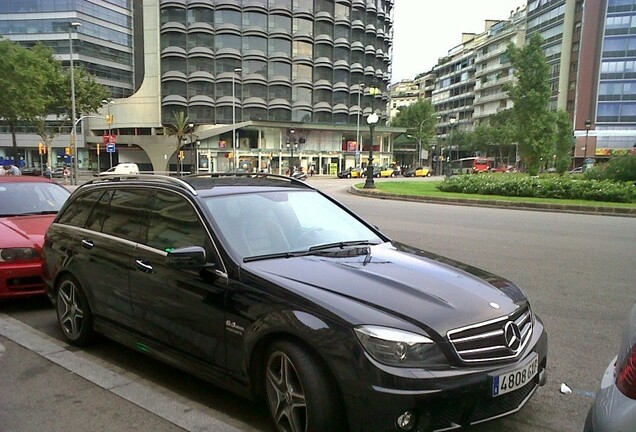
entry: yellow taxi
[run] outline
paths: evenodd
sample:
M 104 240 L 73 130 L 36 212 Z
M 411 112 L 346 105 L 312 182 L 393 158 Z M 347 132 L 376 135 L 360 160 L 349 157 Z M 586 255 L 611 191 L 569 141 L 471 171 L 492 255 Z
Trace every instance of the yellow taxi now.
M 433 175 L 431 168 L 427 167 L 416 167 L 418 168 L 413 168 L 409 170 L 405 173 L 405 177 L 429 177 Z

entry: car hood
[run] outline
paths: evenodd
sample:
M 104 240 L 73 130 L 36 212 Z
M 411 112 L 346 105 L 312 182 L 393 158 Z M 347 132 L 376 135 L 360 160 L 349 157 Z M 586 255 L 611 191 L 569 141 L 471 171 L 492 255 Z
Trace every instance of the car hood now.
M 55 217 L 55 215 L 34 215 L 32 216 L 20 216 L 0 218 L 0 246 L 5 247 L 35 247 L 40 248 L 43 243 L 45 234 Z
M 366 306 L 363 313 L 359 308 L 348 308 L 347 314 L 355 324 L 383 324 L 369 320 L 382 320 L 382 315 L 388 314 L 444 335 L 449 330 L 507 315 L 516 310 L 527 302 L 525 294 L 509 281 L 478 269 L 433 254 L 396 243 L 387 243 L 370 247 L 345 249 L 317 255 L 255 261 L 244 264 L 244 270 L 274 282 L 302 296 L 310 297 L 330 310 L 347 309 L 347 304 L 352 301 Z

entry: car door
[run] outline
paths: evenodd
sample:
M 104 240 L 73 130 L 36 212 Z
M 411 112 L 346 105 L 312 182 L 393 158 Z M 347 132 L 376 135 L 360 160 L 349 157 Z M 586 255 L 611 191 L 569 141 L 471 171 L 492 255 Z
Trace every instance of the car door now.
M 101 198 L 93 208 L 84 228 L 80 229 L 75 239 L 82 249 L 78 256 L 78 266 L 81 272 L 83 281 L 99 326 L 99 319 L 133 330 L 134 320 L 130 296 L 129 281 L 133 253 L 145 222 L 149 199 L 144 189 L 130 189 L 110 189 Z
M 199 212 L 185 196 L 175 192 L 159 190 L 154 195 L 146 230 L 134 256 L 130 285 L 137 330 L 148 337 L 150 341 L 162 345 L 164 350 L 176 350 L 219 367 L 225 368 L 224 322 L 227 279 L 214 269 L 186 269 L 167 265 L 165 261 L 168 251 L 177 248 L 196 245 L 204 247 L 209 261 L 219 263 L 209 234 Z

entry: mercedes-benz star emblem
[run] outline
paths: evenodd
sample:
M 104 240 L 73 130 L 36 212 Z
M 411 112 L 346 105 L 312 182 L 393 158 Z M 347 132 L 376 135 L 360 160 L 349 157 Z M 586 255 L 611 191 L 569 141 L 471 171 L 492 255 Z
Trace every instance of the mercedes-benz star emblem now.
M 519 328 L 516 323 L 510 321 L 505 324 L 504 330 L 504 335 L 506 344 L 508 348 L 514 352 L 516 352 L 519 347 L 521 343 L 521 334 Z

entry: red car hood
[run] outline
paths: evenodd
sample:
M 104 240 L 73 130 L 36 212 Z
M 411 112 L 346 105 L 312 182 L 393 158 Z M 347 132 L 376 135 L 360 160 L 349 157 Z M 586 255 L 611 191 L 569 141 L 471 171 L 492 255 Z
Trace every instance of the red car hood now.
M 0 218 L 0 247 L 36 247 L 40 249 L 43 243 L 45 234 L 55 217 L 55 215 L 36 215 L 32 216 L 21 216 Z

